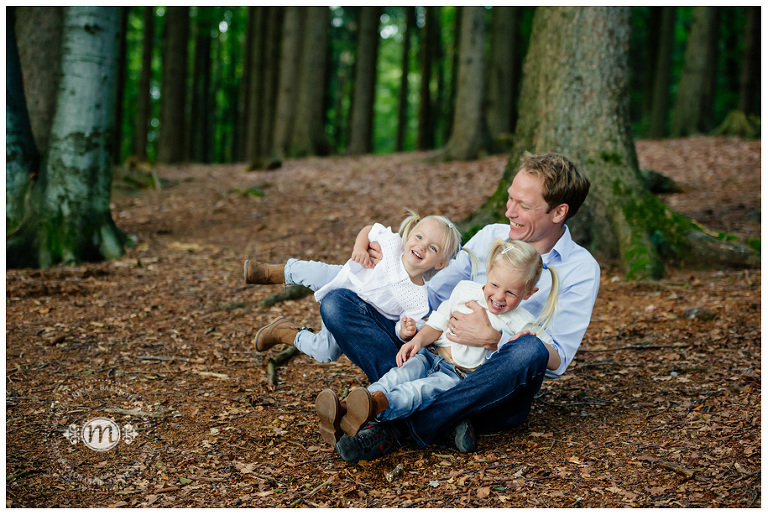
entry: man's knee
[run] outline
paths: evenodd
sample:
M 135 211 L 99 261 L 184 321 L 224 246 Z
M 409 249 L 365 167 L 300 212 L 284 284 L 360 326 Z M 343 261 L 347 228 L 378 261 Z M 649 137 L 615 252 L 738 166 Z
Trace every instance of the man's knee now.
M 357 297 L 352 291 L 344 289 L 338 289 L 328 292 L 321 302 L 320 309 L 321 315 L 327 326 L 329 322 L 331 322 L 342 319 L 355 305 L 354 301 L 352 297 Z
M 510 363 L 526 364 L 531 368 L 536 369 L 541 368 L 545 369 L 549 359 L 549 351 L 543 342 L 536 335 L 524 335 L 515 340 L 508 342 L 500 349 L 499 354 L 508 358 Z

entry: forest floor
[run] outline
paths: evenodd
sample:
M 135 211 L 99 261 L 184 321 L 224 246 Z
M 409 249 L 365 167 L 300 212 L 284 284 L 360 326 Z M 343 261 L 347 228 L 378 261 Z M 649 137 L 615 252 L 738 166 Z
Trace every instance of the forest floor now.
M 479 206 L 498 184 L 507 158 L 495 155 L 474 162 L 426 164 L 419 153 L 289 160 L 276 171 L 246 172 L 242 165 L 158 167 L 159 176 L 170 181 L 162 190 L 115 190 L 112 213 L 118 226 L 136 239 L 136 246 L 116 261 L 48 269 L 6 271 L 6 505 L 19 507 L 761 507 L 761 270 L 669 270 L 660 281 L 626 282 L 611 263 L 602 263 L 601 287 L 590 328 L 569 370 L 559 380 L 546 380 L 527 421 L 515 430 L 479 437 L 479 451 L 468 455 L 435 446 L 420 449 L 412 443 L 378 461 L 345 464 L 318 435 L 313 399 L 321 389 L 366 385 L 365 376 L 344 357 L 331 364 L 317 364 L 301 354 L 279 368 L 276 388 L 268 383 L 267 363 L 284 349 L 255 353 L 251 341 L 257 329 L 279 314 L 317 328 L 320 314 L 312 296 L 263 308 L 259 302 L 282 286 L 245 286 L 241 275 L 244 257 L 280 263 L 292 256 L 344 263 L 358 229 L 370 220 L 397 226 L 406 206 L 460 220 Z M 672 207 L 712 228 L 747 237 L 760 237 L 760 141 L 697 137 L 678 140 L 636 142 L 640 164 L 686 184 L 686 192 L 662 196 Z M 78 428 L 98 417 L 123 437 L 115 448 L 93 450 L 77 440 Z

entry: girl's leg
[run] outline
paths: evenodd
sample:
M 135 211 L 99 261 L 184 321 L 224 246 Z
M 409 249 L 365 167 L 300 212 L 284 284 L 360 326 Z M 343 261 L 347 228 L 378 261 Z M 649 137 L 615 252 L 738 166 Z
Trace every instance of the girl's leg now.
M 286 263 L 284 271 L 285 281 L 285 285 L 302 285 L 316 291 L 336 277 L 343 266 L 315 261 L 307 261 L 290 258 Z
M 302 330 L 298 332 L 294 341 L 294 346 L 300 351 L 319 362 L 326 363 L 334 361 L 343 353 L 341 349 L 336 342 L 333 336 L 327 329 L 323 323 L 320 331 L 316 333 L 306 330 Z

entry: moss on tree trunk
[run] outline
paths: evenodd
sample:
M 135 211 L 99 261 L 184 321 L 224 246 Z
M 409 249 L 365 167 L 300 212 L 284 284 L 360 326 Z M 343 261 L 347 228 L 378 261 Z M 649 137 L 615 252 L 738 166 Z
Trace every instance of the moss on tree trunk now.
M 524 152 L 538 153 L 557 152 L 565 155 L 585 171 L 592 184 L 589 196 L 577 215 L 567 222 L 575 239 L 603 261 L 619 259 L 628 278 L 658 278 L 663 274 L 663 262 L 669 261 L 692 266 L 732 265 L 748 266 L 759 262 L 759 258 L 746 247 L 705 230 L 693 221 L 673 212 L 651 194 L 644 184 L 639 169 L 629 122 L 628 90 L 629 7 L 538 7 L 534 18 L 530 49 L 525 63 L 520 102 L 521 109 L 510 158 L 498 189 L 478 211 L 462 223 L 468 236 L 490 221 L 503 221 L 508 187 L 515 175 Z

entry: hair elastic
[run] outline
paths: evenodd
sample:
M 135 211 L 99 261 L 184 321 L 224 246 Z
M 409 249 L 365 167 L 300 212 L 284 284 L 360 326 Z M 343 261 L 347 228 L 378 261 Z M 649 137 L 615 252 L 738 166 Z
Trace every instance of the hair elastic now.
M 543 262 L 543 259 L 542 261 L 542 266 L 544 270 L 548 270 L 548 268 L 547 264 Z

